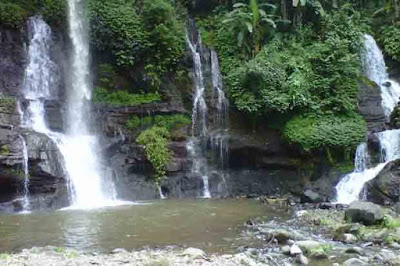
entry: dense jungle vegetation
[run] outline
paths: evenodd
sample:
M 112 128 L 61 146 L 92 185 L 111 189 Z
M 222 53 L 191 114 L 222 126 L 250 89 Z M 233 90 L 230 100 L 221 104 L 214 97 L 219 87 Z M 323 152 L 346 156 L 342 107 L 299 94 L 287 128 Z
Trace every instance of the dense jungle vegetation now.
M 196 1 L 182 0 L 88 0 L 88 17 L 91 27 L 91 39 L 97 76 L 94 101 L 120 106 L 127 106 L 165 100 L 178 89 L 190 100 L 190 86 L 185 39 L 188 17 L 194 17 L 205 45 L 216 49 L 220 58 L 225 86 L 233 110 L 249 118 L 251 127 L 267 126 L 278 129 L 286 141 L 306 151 L 332 150 L 349 153 L 365 138 L 366 126 L 364 119 L 357 112 L 357 93 L 360 82 L 366 81 L 362 74 L 361 60 L 363 33 L 371 34 L 378 40 L 386 56 L 395 63 L 400 61 L 400 0 L 200 0 Z M 61 31 L 66 30 L 66 0 L 0 0 L 0 20 L 2 27 L 14 29 L 24 28 L 24 19 L 34 14 L 40 14 L 53 28 Z M 138 138 L 141 143 L 157 138 L 164 148 L 169 134 L 165 127 L 150 122 L 149 131 Z M 127 126 L 135 130 L 138 118 L 133 118 Z M 169 157 L 167 150 L 163 149 L 164 161 Z

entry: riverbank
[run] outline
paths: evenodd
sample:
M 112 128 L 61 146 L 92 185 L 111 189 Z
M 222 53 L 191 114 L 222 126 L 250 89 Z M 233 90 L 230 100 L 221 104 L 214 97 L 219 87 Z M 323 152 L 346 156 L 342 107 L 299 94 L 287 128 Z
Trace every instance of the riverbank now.
M 155 265 L 159 266 L 176 265 L 204 265 L 208 266 L 233 265 L 273 265 L 275 259 L 269 255 L 256 258 L 251 256 L 249 252 L 240 253 L 233 255 L 209 255 L 199 249 L 194 248 L 180 249 L 170 248 L 159 250 L 152 250 L 148 249 L 140 251 L 129 252 L 123 249 L 115 249 L 112 254 L 84 254 L 72 249 L 67 249 L 52 247 L 37 248 L 25 249 L 20 254 L 8 255 L 4 254 L 0 255 L 0 265 L 9 266 L 20 266 L 24 265 L 35 266 L 64 266 L 77 265 L 81 266 L 88 265 L 141 265 L 145 266 Z

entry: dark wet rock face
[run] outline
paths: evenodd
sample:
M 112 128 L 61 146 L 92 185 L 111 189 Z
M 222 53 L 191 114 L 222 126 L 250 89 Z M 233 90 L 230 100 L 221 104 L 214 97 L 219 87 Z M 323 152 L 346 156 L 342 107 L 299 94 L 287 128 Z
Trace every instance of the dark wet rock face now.
M 381 132 L 384 128 L 386 121 L 385 115 L 381 104 L 382 100 L 380 88 L 378 85 L 371 81 L 366 81 L 360 84 L 360 88 L 358 92 L 358 103 L 359 101 L 358 107 L 359 111 L 364 117 L 367 123 L 368 130 L 370 133 L 377 132 Z
M 370 202 L 366 202 L 356 201 L 352 203 L 351 203 L 349 207 L 345 212 L 345 219 L 355 223 L 360 222 L 366 225 L 372 225 L 382 220 L 383 218 L 383 213 L 381 207 L 377 205 Z
M 23 78 L 26 61 L 26 56 L 25 33 L 22 31 L 5 29 L 0 27 L 0 91 L 4 94 L 11 95 L 15 96 L 19 94 L 19 89 L 23 81 Z
M 399 201 L 400 197 L 400 160 L 396 160 L 391 162 L 379 173 L 377 177 L 370 181 L 365 185 L 367 200 L 381 205 L 391 205 Z

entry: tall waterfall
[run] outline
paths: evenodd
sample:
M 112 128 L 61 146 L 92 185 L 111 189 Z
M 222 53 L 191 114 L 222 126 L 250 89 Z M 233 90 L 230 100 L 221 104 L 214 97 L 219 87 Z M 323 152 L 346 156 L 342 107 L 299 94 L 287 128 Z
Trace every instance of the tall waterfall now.
M 210 50 L 202 45 L 200 34 L 196 30 L 195 24 L 192 20 L 190 23 L 190 32 L 187 37 L 187 43 L 193 58 L 194 71 L 193 75 L 194 89 L 194 94 L 192 116 L 192 136 L 187 143 L 187 149 L 189 156 L 193 162 L 191 172 L 200 175 L 203 181 L 203 197 L 207 198 L 211 197 L 209 180 L 209 176 L 216 167 L 208 164 L 207 158 L 207 154 L 210 148 L 217 153 L 219 160 L 218 165 L 223 169 L 227 156 L 228 151 L 226 130 L 227 128 L 227 119 L 228 103 L 223 88 L 222 78 L 220 70 L 218 56 L 215 50 Z M 212 87 L 208 90 L 206 86 L 208 80 L 204 78 L 210 78 Z
M 67 119 L 67 134 L 64 142 L 62 145 L 62 152 L 65 158 L 66 167 L 72 186 L 73 203 L 74 207 L 83 208 L 109 205 L 115 198 L 115 193 L 107 193 L 107 187 L 113 186 L 102 181 L 98 155 L 99 151 L 96 136 L 90 134 L 89 127 L 87 123 L 91 97 L 90 62 L 90 53 L 88 37 L 88 25 L 85 19 L 85 15 L 84 1 L 78 0 L 68 0 L 68 9 L 69 35 L 72 43 L 71 67 L 69 80 L 67 108 L 68 112 Z
M 355 171 L 345 176 L 336 187 L 337 193 L 337 202 L 348 204 L 358 199 L 365 183 L 375 178 L 389 162 L 400 158 L 400 130 L 388 130 L 376 134 L 380 142 L 381 154 L 381 163 L 374 167 L 368 168 L 369 158 L 368 149 L 366 143 L 362 143 L 357 149 L 355 161 Z M 363 55 L 364 71 L 366 76 L 380 86 L 382 99 L 382 107 L 388 120 L 394 108 L 399 101 L 400 93 L 400 85 L 393 80 L 389 80 L 389 76 L 386 70 L 386 67 L 382 53 L 372 36 L 368 35 L 364 35 L 365 41 L 365 51 Z
M 23 84 L 21 90 L 24 99 L 27 103 L 27 107 L 24 113 L 21 109 L 20 104 L 18 109 L 21 115 L 22 127 L 38 132 L 51 135 L 51 131 L 47 128 L 44 117 L 44 100 L 55 98 L 55 93 L 52 92 L 52 88 L 56 88 L 59 81 L 58 68 L 56 64 L 51 60 L 50 51 L 50 47 L 52 39 L 52 33 L 50 27 L 39 17 L 33 17 L 28 20 L 28 31 L 30 40 L 29 44 L 28 55 L 29 62 L 25 70 Z M 28 166 L 29 162 L 27 145 L 24 138 L 21 135 L 24 162 L 23 164 L 25 180 L 24 183 L 24 196 L 23 205 L 24 211 L 29 211 L 30 207 L 29 200 L 29 170 Z
M 63 157 L 65 174 L 69 181 L 71 203 L 73 208 L 90 208 L 117 204 L 113 201 L 116 197 L 115 188 L 110 178 L 102 185 L 96 152 L 97 141 L 95 137 L 90 135 L 85 121 L 88 119 L 83 116 L 89 111 L 84 107 L 89 105 L 90 94 L 89 71 L 89 49 L 86 42 L 82 45 L 84 39 L 80 37 L 83 24 L 76 13 L 76 1 L 71 1 L 70 19 L 74 21 L 71 26 L 71 36 L 74 46 L 74 52 L 72 68 L 71 86 L 68 90 L 70 94 L 67 106 L 68 112 L 67 124 L 68 128 L 66 134 L 51 131 L 46 124 L 45 115 L 45 100 L 57 99 L 57 90 L 60 79 L 60 71 L 57 65 L 51 60 L 51 53 L 52 33 L 50 27 L 39 17 L 29 18 L 28 25 L 30 40 L 28 53 L 29 63 L 26 69 L 22 90 L 23 96 L 28 105 L 22 114 L 22 126 L 33 131 L 45 134 L 56 144 Z M 28 171 L 27 149 L 24 149 L 25 160 L 24 171 Z M 27 192 L 29 182 L 27 172 L 25 186 Z
M 199 174 L 202 178 L 203 182 L 203 198 L 210 198 L 211 194 L 209 188 L 208 168 L 207 159 L 205 155 L 205 150 L 201 145 L 205 145 L 204 141 L 207 134 L 207 105 L 205 99 L 205 89 L 203 72 L 203 68 L 201 60 L 201 55 L 199 50 L 201 49 L 201 39 L 199 34 L 196 35 L 197 40 L 192 40 L 191 36 L 187 35 L 187 43 L 191 51 L 194 65 L 194 87 L 195 91 L 192 112 L 192 136 L 187 143 L 187 148 L 189 155 L 193 162 L 192 168 L 192 172 Z M 198 130 L 199 137 L 195 137 Z

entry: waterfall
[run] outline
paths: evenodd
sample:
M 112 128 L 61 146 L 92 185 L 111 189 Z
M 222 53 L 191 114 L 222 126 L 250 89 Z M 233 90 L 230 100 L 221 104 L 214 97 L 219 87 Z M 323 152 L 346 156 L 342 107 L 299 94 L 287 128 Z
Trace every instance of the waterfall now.
M 66 134 L 51 131 L 47 126 L 45 118 L 46 113 L 44 105 L 46 100 L 52 100 L 57 99 L 57 90 L 60 79 L 60 71 L 57 65 L 51 60 L 51 51 L 52 33 L 50 27 L 39 17 L 33 17 L 28 20 L 28 27 L 30 42 L 28 51 L 29 61 L 27 66 L 21 91 L 27 104 L 26 109 L 21 114 L 22 127 L 44 134 L 56 144 L 63 157 L 65 175 L 69 180 L 68 184 L 72 208 L 90 208 L 117 204 L 113 201 L 116 197 L 115 187 L 110 177 L 103 185 L 101 181 L 95 148 L 97 143 L 95 136 L 89 136 L 84 115 L 88 110 L 84 111 L 84 106 L 90 105 L 86 100 L 89 95 L 89 82 L 86 76 L 89 70 L 79 69 L 88 65 L 88 63 L 77 63 L 76 60 L 88 60 L 88 53 L 83 53 L 84 48 L 79 46 L 74 49 L 72 86 L 69 90 L 71 94 L 68 103 L 69 115 L 67 121 L 68 129 Z M 25 143 L 24 154 L 26 163 L 23 168 L 27 171 L 28 151 Z M 26 173 L 26 191 L 28 191 L 28 173 Z M 74 22 L 82 25 L 78 19 Z M 87 59 L 82 59 L 84 54 Z M 75 10 L 75 6 L 70 10 Z
M 201 176 L 203 183 L 203 198 L 211 198 L 209 176 L 213 169 L 207 160 L 207 156 L 209 145 L 214 152 L 218 155 L 219 160 L 218 165 L 223 169 L 228 156 L 227 134 L 227 120 L 228 102 L 224 92 L 217 51 L 210 50 L 203 46 L 201 41 L 201 37 L 196 28 L 194 21 L 190 21 L 189 26 L 189 32 L 187 36 L 187 44 L 192 55 L 194 68 L 193 75 L 194 91 L 192 115 L 192 135 L 186 145 L 189 157 L 193 161 L 192 165 L 191 172 Z M 212 87 L 208 91 L 205 85 L 210 83 L 206 82 L 205 78 L 211 78 Z M 209 91 L 211 97 L 206 97 Z
M 382 106 L 384 110 L 386 116 L 389 120 L 392 111 L 399 101 L 400 93 L 400 85 L 396 81 L 388 79 L 390 78 L 386 70 L 386 67 L 383 55 L 376 42 L 372 36 L 368 35 L 364 35 L 365 41 L 365 51 L 363 55 L 364 71 L 365 75 L 371 80 L 380 86 L 381 90 L 382 102 Z
M 205 154 L 204 142 L 207 134 L 207 105 L 204 97 L 205 91 L 203 72 L 203 68 L 202 64 L 200 51 L 202 47 L 200 34 L 198 32 L 196 37 L 197 41 L 191 39 L 188 33 L 187 38 L 187 43 L 192 55 L 194 66 L 194 74 L 193 78 L 194 84 L 194 96 L 192 112 L 192 136 L 187 143 L 187 150 L 190 158 L 192 159 L 193 163 L 191 171 L 200 175 L 203 181 L 203 198 L 211 198 L 211 194 L 209 190 L 208 169 L 207 160 Z M 198 131 L 199 137 L 195 137 Z
M 28 166 L 29 168 L 28 161 L 28 152 L 26 143 L 25 139 L 21 136 L 20 137 L 21 141 L 23 150 L 23 171 L 24 175 L 23 194 L 24 194 L 23 199 L 23 212 L 26 213 L 30 211 L 29 189 L 29 171 Z
M 84 1 L 76 0 L 68 0 L 68 9 L 69 35 L 72 42 L 72 49 L 70 77 L 69 82 L 67 108 L 68 112 L 67 117 L 67 134 L 61 149 L 65 158 L 66 167 L 72 185 L 73 205 L 78 208 L 86 208 L 109 205 L 116 197 L 115 193 L 107 193 L 107 187 L 114 186 L 102 181 L 98 155 L 99 154 L 98 141 L 95 135 L 91 135 L 89 131 L 89 127 L 87 123 L 91 97 L 90 62 L 90 53 L 88 37 L 88 27 L 85 15 Z
M 227 136 L 226 132 L 227 126 L 228 101 L 223 90 L 222 76 L 220 70 L 218 56 L 215 50 L 211 50 L 211 69 L 212 73 L 213 93 L 217 93 L 217 102 L 216 106 L 217 112 L 216 121 L 217 129 L 216 133 L 211 135 L 211 144 L 213 149 L 218 153 L 222 168 L 224 168 L 228 155 L 228 151 Z
M 337 202 L 348 204 L 358 199 L 365 184 L 376 177 L 389 162 L 400 158 L 400 130 L 387 130 L 376 134 L 380 143 L 381 155 L 381 161 L 376 167 L 368 168 L 369 160 L 368 148 L 366 143 L 363 143 L 357 148 L 355 160 L 355 168 L 354 172 L 347 175 L 340 181 L 336 187 L 337 195 Z M 388 121 L 394 108 L 399 101 L 400 93 L 400 87 L 398 83 L 389 79 L 383 55 L 373 37 L 369 35 L 364 35 L 365 41 L 365 49 L 363 56 L 364 74 L 371 80 L 380 86 L 382 99 L 382 107 Z

